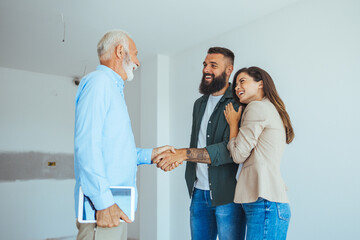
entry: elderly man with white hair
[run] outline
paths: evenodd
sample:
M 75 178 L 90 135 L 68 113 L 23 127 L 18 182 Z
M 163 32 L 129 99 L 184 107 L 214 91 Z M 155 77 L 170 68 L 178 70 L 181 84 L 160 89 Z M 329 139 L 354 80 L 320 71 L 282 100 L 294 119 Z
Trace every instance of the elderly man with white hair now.
M 133 72 L 140 64 L 137 55 L 138 51 L 134 42 L 125 31 L 115 30 L 105 34 L 99 42 L 97 48 L 100 64 L 94 71 L 82 78 L 77 91 L 75 103 L 74 161 L 76 182 L 75 189 L 75 210 L 77 215 L 79 189 L 80 185 L 84 193 L 90 200 L 96 211 L 96 223 L 81 223 L 77 221 L 78 233 L 77 239 L 127 239 L 127 228 L 126 223 L 132 222 L 115 202 L 109 186 L 133 186 L 136 190 L 136 177 L 137 165 L 144 164 L 151 164 L 153 159 L 163 151 L 175 151 L 173 147 L 167 146 L 151 149 L 136 148 L 130 120 L 124 96 L 124 82 L 133 80 Z M 126 222 L 120 222 L 121 218 Z

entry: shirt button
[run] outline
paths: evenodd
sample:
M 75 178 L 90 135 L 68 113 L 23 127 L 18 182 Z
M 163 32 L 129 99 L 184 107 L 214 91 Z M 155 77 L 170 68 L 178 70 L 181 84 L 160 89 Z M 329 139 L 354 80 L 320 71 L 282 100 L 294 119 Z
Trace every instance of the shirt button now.
M 211 121 L 208 122 L 211 123 Z
M 207 135 L 208 139 L 210 136 L 211 135 Z

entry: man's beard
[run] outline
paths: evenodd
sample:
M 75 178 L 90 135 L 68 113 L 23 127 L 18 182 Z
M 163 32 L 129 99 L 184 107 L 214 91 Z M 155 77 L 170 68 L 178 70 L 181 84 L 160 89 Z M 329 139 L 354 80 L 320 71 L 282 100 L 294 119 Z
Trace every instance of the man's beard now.
M 123 61 L 123 68 L 127 76 L 126 82 L 127 81 L 132 81 L 134 77 L 133 71 L 136 70 L 137 66 L 136 64 L 131 61 L 130 56 L 127 52 Z
M 216 78 L 214 74 L 203 74 L 202 80 L 199 87 L 199 92 L 206 95 L 215 93 L 219 91 L 225 87 L 226 83 L 226 78 L 227 76 L 225 70 L 220 76 L 217 77 Z M 210 83 L 206 82 L 205 77 L 206 75 L 210 75 L 212 76 L 212 80 Z

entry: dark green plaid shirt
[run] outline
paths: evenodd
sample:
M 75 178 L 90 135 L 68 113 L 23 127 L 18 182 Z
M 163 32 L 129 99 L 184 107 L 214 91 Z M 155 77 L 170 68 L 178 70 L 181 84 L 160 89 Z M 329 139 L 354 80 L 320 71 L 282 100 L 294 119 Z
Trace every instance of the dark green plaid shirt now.
M 236 111 L 239 106 L 233 98 L 231 83 L 228 88 L 216 106 L 209 120 L 207 128 L 207 144 L 206 148 L 209 154 L 211 161 L 208 170 L 210 191 L 212 198 L 212 205 L 215 206 L 226 204 L 233 202 L 236 183 L 236 173 L 239 165 L 234 163 L 227 148 L 227 144 L 229 140 L 230 131 L 224 115 L 225 106 L 229 103 L 232 102 Z M 204 114 L 209 96 L 210 95 L 204 95 L 195 101 L 193 109 L 193 117 L 190 148 L 197 148 L 198 139 L 202 118 Z M 187 161 L 185 177 L 190 197 L 192 196 L 195 180 L 196 182 L 196 163 Z

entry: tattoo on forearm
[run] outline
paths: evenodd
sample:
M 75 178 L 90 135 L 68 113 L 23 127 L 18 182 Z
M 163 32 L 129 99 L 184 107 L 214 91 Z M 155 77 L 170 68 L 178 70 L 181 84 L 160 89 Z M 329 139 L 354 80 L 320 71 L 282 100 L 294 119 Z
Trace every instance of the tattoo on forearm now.
M 211 160 L 207 151 L 204 147 L 204 149 L 198 149 L 190 148 L 192 149 L 187 149 L 186 156 L 186 161 L 202 163 L 211 164 Z

